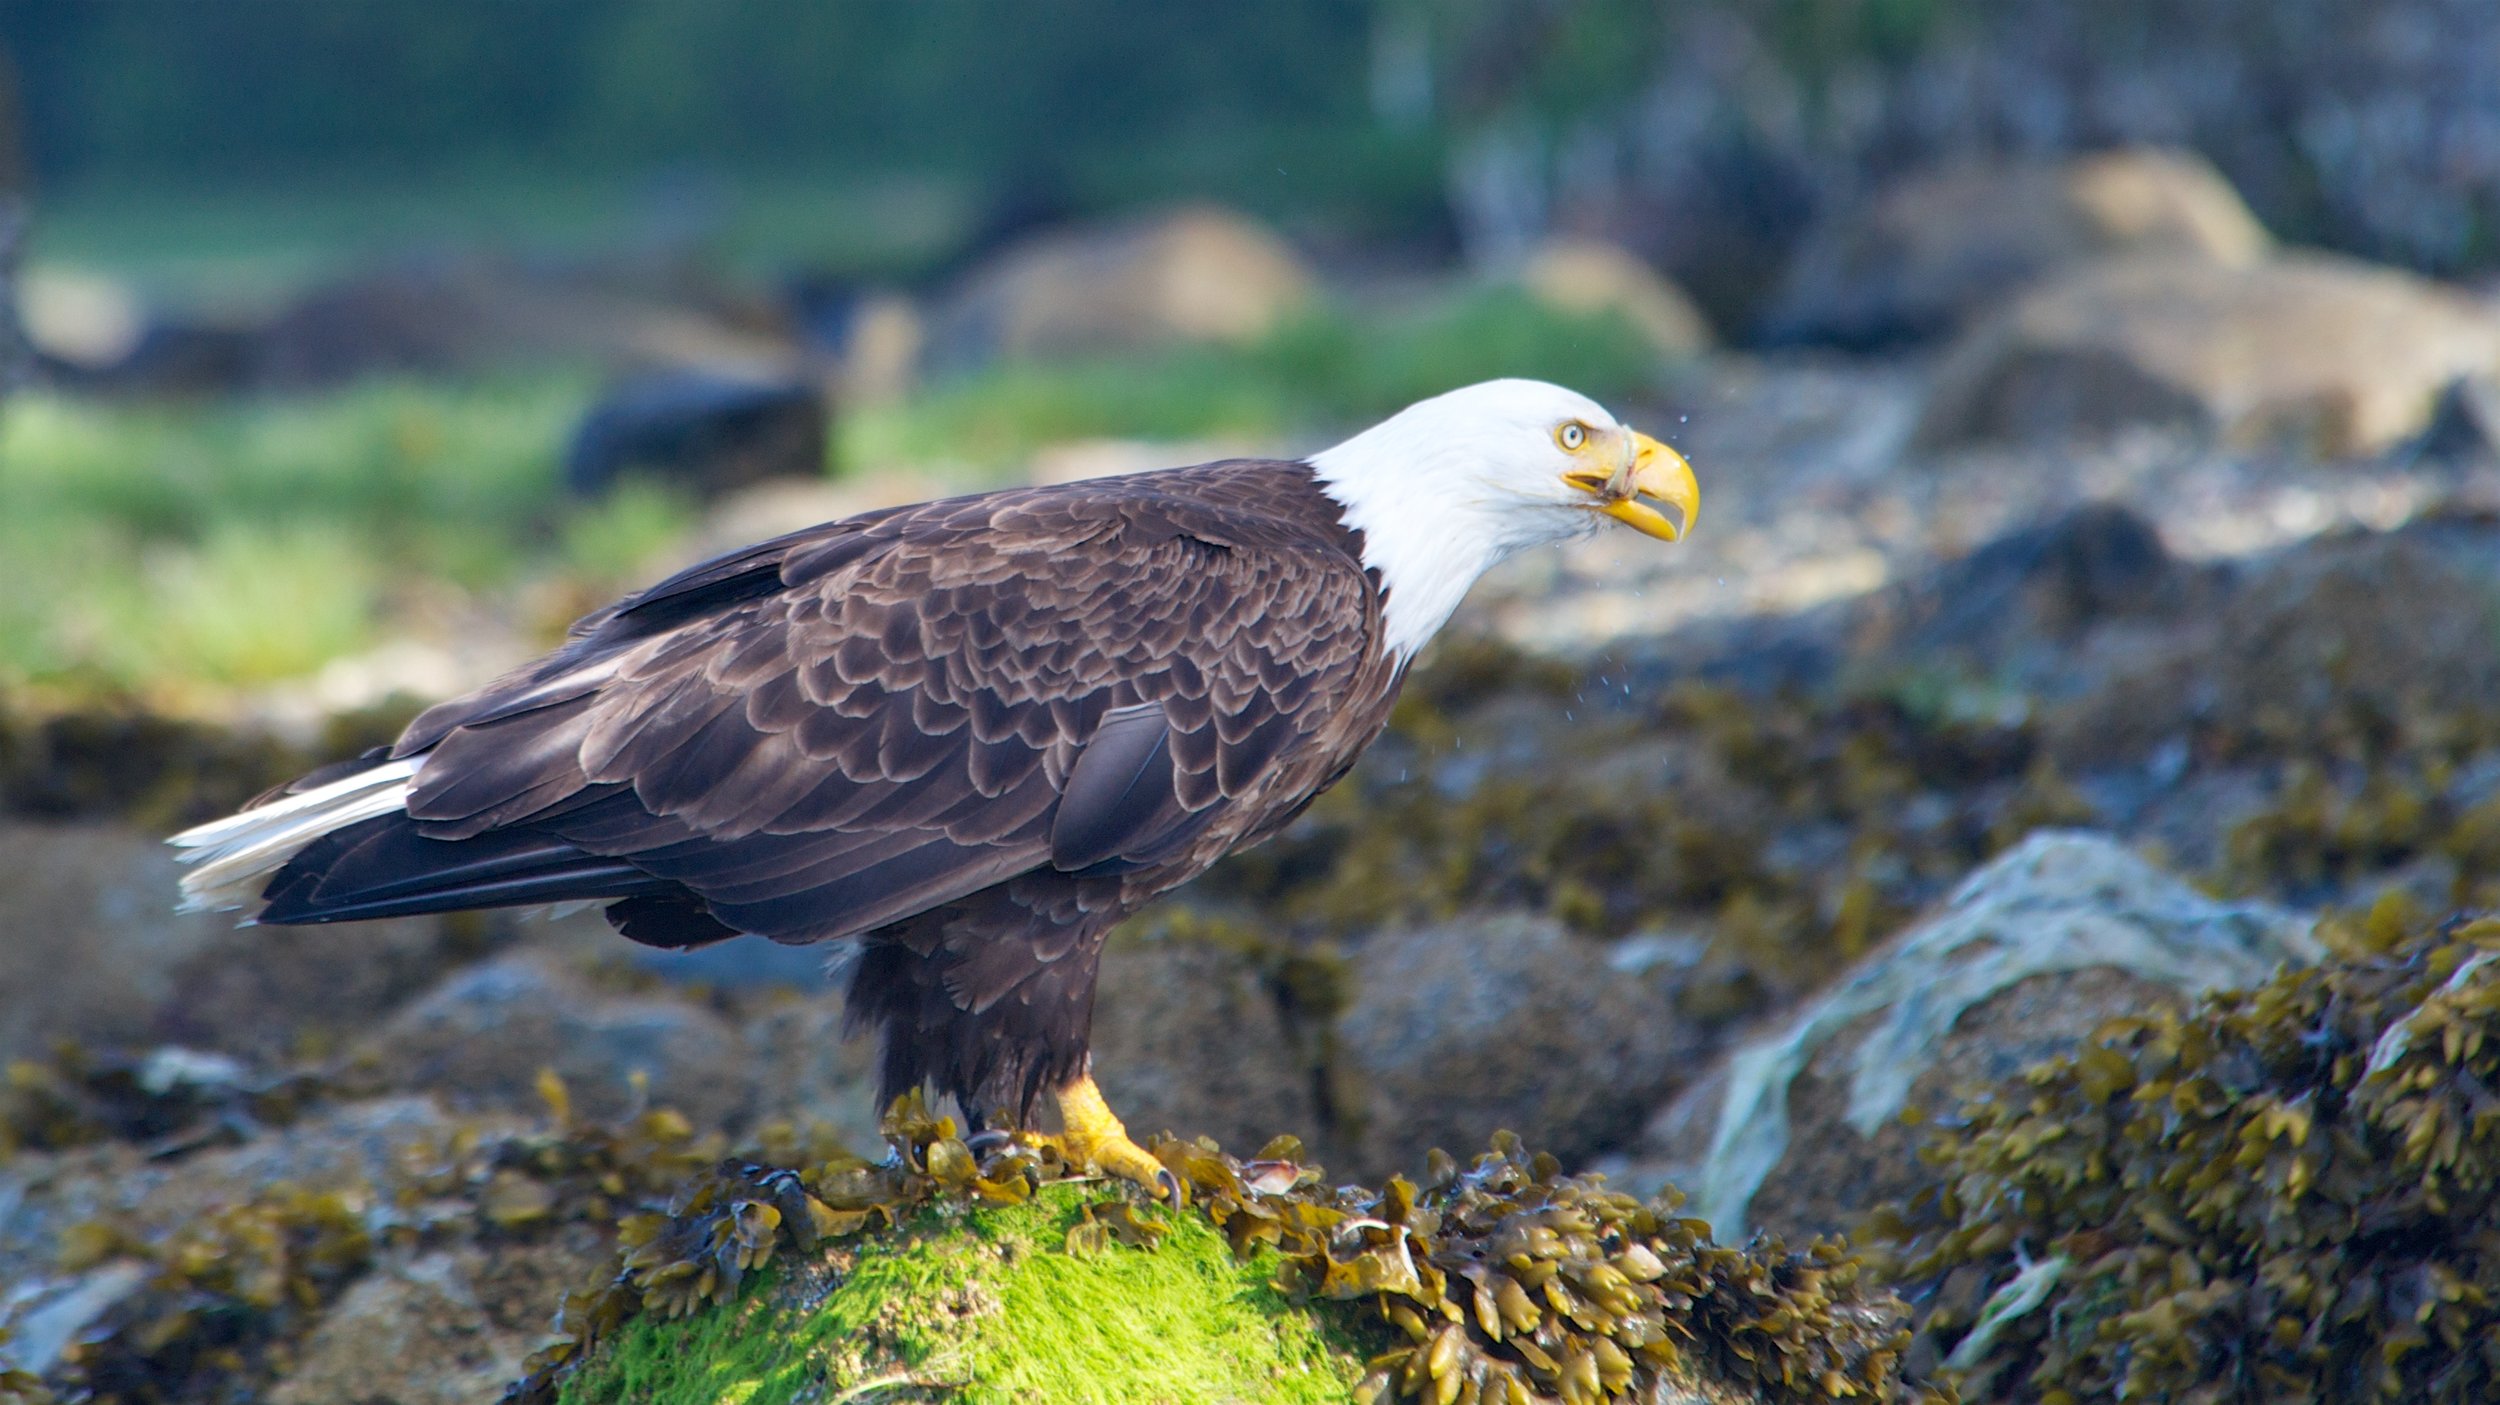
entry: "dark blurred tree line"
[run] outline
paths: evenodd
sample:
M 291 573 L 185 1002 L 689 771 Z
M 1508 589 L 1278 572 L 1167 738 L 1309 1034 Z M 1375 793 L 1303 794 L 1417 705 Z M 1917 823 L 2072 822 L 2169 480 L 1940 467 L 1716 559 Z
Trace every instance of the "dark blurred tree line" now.
M 1727 317 L 1762 282 L 1812 212 L 1906 166 L 1964 154 L 2050 154 L 2138 141 L 2193 146 L 2215 160 L 2277 232 L 2450 273 L 2500 263 L 2500 4 L 2489 0 L 1235 0 L 1209 5 L 1090 0 L 0 0 L 0 45 L 16 53 L 36 180 L 266 180 L 468 168 L 934 170 L 1080 210 L 1181 193 L 1211 194 L 1373 238 L 1438 238 L 1494 260 L 1555 227 L 1613 235 L 1657 256 Z
M 33 170 L 39 180 L 281 181 L 338 174 L 393 176 L 473 169 L 935 171 L 1020 186 L 1064 185 L 1066 198 L 1104 203 L 1189 184 L 1193 168 L 1248 199 L 1290 203 L 1326 152 L 1363 139 L 1369 7 L 1354 0 L 1238 0 L 1206 7 L 1105 0 L 621 0 L 598 4 L 524 0 L 0 0 L 0 39 L 23 68 Z
M 2277 234 L 2453 275 L 2500 266 L 2500 4 L 2490 0 L 1381 0 L 1414 27 L 1432 29 L 1449 133 L 1448 189 L 1468 242 L 1479 250 L 1569 225 L 1618 235 L 1663 261 L 1721 316 L 1740 315 L 1811 215 L 1907 168 L 1962 156 L 2047 156 L 2135 143 L 2193 147 L 2215 162 Z
M 21 117 L 14 69 L 5 51 L 0 51 L 0 399 L 4 399 L 30 371 L 31 356 L 17 314 L 16 278 L 27 225 L 26 180 L 21 140 Z

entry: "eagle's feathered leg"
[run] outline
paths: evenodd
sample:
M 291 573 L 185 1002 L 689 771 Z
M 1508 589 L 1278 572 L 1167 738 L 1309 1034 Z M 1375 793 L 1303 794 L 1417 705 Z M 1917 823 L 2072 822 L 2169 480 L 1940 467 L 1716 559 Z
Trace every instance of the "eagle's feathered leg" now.
M 1043 873 L 1022 876 L 869 935 L 851 975 L 848 1002 L 851 1022 L 881 1034 L 880 1102 L 923 1085 L 955 1100 L 974 1124 L 1036 1131 L 1036 1115 L 1045 1096 L 1059 1109 L 1067 1158 L 1075 1166 L 1127 1179 L 1178 1203 L 1179 1181 L 1129 1135 L 1092 1080 L 1088 1050 L 1096 969 L 1104 936 L 1124 910 L 1118 880 Z

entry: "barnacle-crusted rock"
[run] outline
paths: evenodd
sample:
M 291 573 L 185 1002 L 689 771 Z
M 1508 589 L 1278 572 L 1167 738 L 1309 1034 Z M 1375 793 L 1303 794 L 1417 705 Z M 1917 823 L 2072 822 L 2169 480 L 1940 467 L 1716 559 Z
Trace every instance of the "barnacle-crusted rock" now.
M 1939 1139 L 1933 1187 L 1882 1217 L 1923 1315 L 1918 1355 L 1963 1373 L 1975 1396 L 2013 1401 L 2194 1400 L 2216 1402 L 2489 1401 L 2500 1387 L 2500 1071 L 2500 922 L 2462 920 L 2384 951 L 2364 933 L 2338 933 L 2334 958 L 2179 1012 L 2116 1021 L 2075 1052 L 2032 1071 L 2021 1093 L 1967 1108 L 1967 1125 Z
M 1794 1234 L 1851 1228 L 1859 1213 L 1917 1183 L 1916 1135 L 1898 1122 L 1903 1111 L 1949 1112 L 1967 1084 L 2002 1087 L 2038 1058 L 2072 1049 L 2108 1016 L 2174 1003 L 2199 991 L 2260 981 L 2282 963 L 2310 961 L 2320 952 L 2306 920 L 2276 908 L 2215 903 L 2100 835 L 2046 830 L 1969 877 L 1943 905 L 1761 1041 L 1745 1046 L 1652 1122 L 1633 1184 L 1669 1179 L 1695 1188 L 1697 1213 L 1725 1237 L 1754 1224 Z
M 1506 1135 L 1467 1168 L 1436 1155 L 1421 1184 L 1394 1177 L 1382 1189 L 1327 1185 L 1290 1137 L 1239 1163 L 1205 1142 L 1164 1141 L 1155 1152 L 1188 1188 L 1191 1209 L 1140 1209 L 1123 1189 L 1071 1181 L 1048 1138 L 1011 1140 L 978 1158 L 946 1122 L 905 1101 L 888 1118 L 889 1157 L 873 1165 L 842 1157 L 801 1173 L 729 1163 L 683 1190 L 665 1215 L 628 1220 L 614 1278 L 566 1305 L 570 1333 L 506 1399 L 518 1402 L 850 1398 L 871 1392 L 977 1402 L 1272 1401 L 1566 1401 L 1790 1402 L 1912 1399 L 1896 1368 L 1905 1337 L 1898 1303 L 1863 1282 L 1858 1262 L 1829 1242 L 1792 1255 L 1773 1242 L 1741 1250 L 1713 1246 L 1694 1222 L 1576 1176 Z
M 461 969 L 350 1049 L 351 1061 L 374 1068 L 394 1087 L 436 1089 L 467 1106 L 513 1110 L 535 1107 L 540 1073 L 552 1068 L 587 1116 L 618 1117 L 651 1101 L 698 1109 L 717 1125 L 729 1125 L 745 1112 L 747 1073 L 742 1042 L 726 1020 L 687 1000 L 605 992 L 544 953 L 519 952 Z
M 1461 920 L 1376 934 L 1363 945 L 1351 971 L 1352 1001 L 1337 1026 L 1337 1045 L 1357 1168 L 1372 1174 L 1415 1161 L 1430 1147 L 1470 1147 L 1507 1128 L 1573 1164 L 1600 1148 L 1621 1144 L 1702 1049 L 1702 1029 L 1677 1015 L 1663 988 L 1613 964 L 1604 944 L 1571 935 L 1551 919 L 1512 915 Z

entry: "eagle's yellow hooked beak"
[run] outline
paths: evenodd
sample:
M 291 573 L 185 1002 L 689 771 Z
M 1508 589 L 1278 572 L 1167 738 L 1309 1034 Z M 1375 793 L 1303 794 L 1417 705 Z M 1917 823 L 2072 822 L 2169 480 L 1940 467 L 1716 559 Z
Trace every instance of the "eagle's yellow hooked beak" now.
M 1597 510 L 1649 536 L 1673 542 L 1692 529 L 1698 515 L 1699 488 L 1690 465 L 1678 451 L 1639 432 L 1627 431 L 1630 449 L 1610 473 L 1595 467 L 1576 469 L 1564 475 L 1570 483 L 1597 498 Z M 1672 507 L 1676 514 L 1671 518 L 1661 507 Z

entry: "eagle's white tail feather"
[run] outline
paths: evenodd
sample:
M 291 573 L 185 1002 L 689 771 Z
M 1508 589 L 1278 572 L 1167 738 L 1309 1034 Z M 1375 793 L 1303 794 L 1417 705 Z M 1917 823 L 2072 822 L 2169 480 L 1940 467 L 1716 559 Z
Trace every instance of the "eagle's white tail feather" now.
M 420 760 L 412 758 L 386 763 L 321 787 L 182 832 L 167 841 L 181 850 L 180 861 L 198 866 L 182 879 L 182 911 L 247 908 L 257 911 L 260 893 L 268 878 L 312 841 L 339 828 L 404 808 Z

